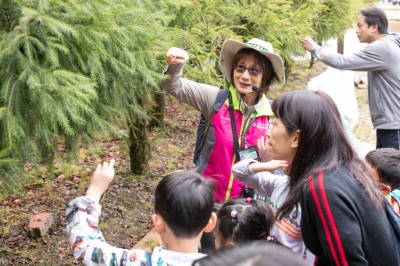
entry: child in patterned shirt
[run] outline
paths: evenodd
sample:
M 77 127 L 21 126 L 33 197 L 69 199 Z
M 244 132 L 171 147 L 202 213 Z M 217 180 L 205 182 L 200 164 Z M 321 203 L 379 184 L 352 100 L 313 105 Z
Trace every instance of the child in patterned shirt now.
M 114 175 L 114 159 L 109 164 L 105 162 L 98 165 L 91 179 L 86 195 L 73 200 L 68 204 L 66 212 L 67 218 L 67 229 L 75 258 L 85 265 L 175 265 L 191 265 L 193 261 L 206 255 L 198 253 L 198 247 L 202 233 L 212 231 L 216 222 L 216 215 L 212 211 L 214 200 L 213 196 L 212 185 L 200 175 L 192 171 L 182 171 L 172 173 L 163 178 L 157 186 L 155 193 L 155 213 L 151 217 L 156 231 L 160 236 L 165 246 L 154 247 L 152 254 L 139 249 L 126 249 L 118 248 L 107 243 L 101 232 L 97 227 L 101 210 L 99 203 L 101 197 L 113 179 Z

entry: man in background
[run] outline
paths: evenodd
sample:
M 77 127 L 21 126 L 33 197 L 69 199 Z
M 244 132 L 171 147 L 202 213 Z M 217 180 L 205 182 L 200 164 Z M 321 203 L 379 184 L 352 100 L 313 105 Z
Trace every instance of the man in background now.
M 303 48 L 311 53 L 323 62 L 332 67 L 343 70 L 364 71 L 368 71 L 368 91 L 369 107 L 372 123 L 376 131 L 377 139 L 376 148 L 392 148 L 399 149 L 400 135 L 400 35 L 394 34 L 388 34 L 388 20 L 386 14 L 380 9 L 376 7 L 369 7 L 361 10 L 357 20 L 356 34 L 360 42 L 369 44 L 364 49 L 348 55 L 344 55 L 330 51 L 326 48 L 319 46 L 314 40 L 309 37 L 304 37 L 301 42 Z

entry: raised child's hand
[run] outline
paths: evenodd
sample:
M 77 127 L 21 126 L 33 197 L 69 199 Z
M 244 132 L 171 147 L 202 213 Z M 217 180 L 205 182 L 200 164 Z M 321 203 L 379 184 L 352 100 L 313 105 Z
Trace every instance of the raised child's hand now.
M 115 161 L 116 160 L 112 159 L 109 164 L 106 162 L 101 163 L 103 164 L 98 164 L 96 169 L 93 174 L 88 188 L 86 193 L 86 197 L 87 196 L 91 198 L 97 202 L 99 202 L 100 199 L 102 195 L 106 190 L 113 179 L 115 171 L 114 166 Z
M 189 58 L 189 57 L 188 53 L 184 50 L 180 48 L 175 47 L 171 47 L 168 51 L 166 57 L 167 55 L 167 64 L 170 65 L 182 65 L 186 63 Z

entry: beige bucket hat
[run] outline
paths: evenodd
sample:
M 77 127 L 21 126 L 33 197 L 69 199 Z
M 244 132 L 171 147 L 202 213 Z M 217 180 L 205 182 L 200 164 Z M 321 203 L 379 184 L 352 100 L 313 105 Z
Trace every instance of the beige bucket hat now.
M 237 52 L 243 48 L 251 48 L 256 50 L 268 58 L 271 62 L 274 70 L 279 80 L 274 79 L 270 87 L 277 88 L 284 86 L 285 80 L 284 65 L 282 59 L 278 54 L 274 53 L 273 48 L 271 43 L 255 38 L 254 38 L 246 43 L 234 40 L 228 40 L 223 44 L 220 55 L 219 62 L 221 71 L 226 78 L 230 81 L 231 77 L 230 77 L 233 65 L 234 56 Z

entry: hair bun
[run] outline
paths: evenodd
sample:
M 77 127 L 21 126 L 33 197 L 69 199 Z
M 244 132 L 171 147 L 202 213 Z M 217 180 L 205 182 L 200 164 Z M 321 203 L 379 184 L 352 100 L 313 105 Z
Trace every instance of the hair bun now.
M 238 212 L 236 210 L 232 210 L 231 213 L 231 217 L 233 218 L 237 218 L 237 216 Z

